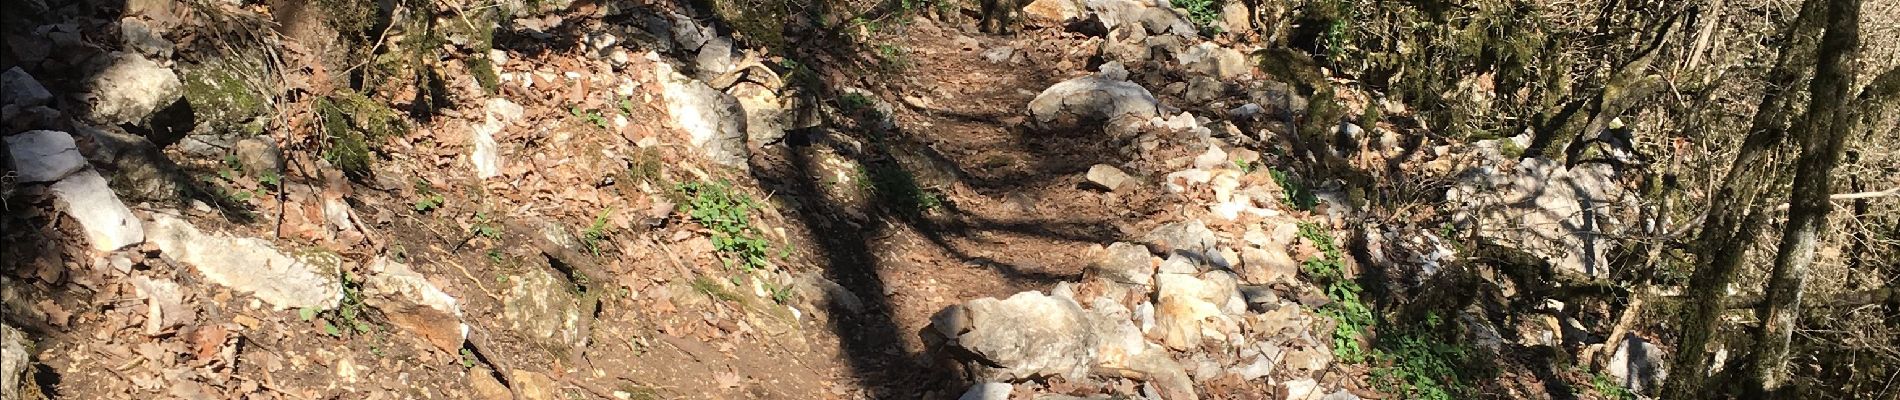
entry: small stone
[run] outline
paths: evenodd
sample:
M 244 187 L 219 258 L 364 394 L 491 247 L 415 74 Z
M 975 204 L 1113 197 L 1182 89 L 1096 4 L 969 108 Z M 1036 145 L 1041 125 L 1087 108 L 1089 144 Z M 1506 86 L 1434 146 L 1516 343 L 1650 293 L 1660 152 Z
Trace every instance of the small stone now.
M 161 59 L 171 58 L 175 47 L 174 43 L 166 39 L 151 26 L 141 19 L 133 17 L 126 17 L 121 20 L 120 27 L 121 36 L 125 45 L 146 55 Z
M 957 400 L 1009 400 L 1014 386 L 1007 383 L 999 382 L 985 382 L 974 385 L 966 392 Z
M 1074 0 L 1036 0 L 1029 3 L 1023 10 L 1024 14 L 1033 19 L 1058 23 L 1080 18 L 1082 13 L 1080 4 Z
M 108 185 L 107 180 L 92 169 L 83 169 L 51 185 L 51 192 L 55 195 L 56 203 L 68 215 L 78 221 L 85 232 L 88 241 L 96 251 L 109 252 L 145 241 L 145 235 L 141 222 L 120 200 Z
M 233 152 L 238 162 L 245 170 L 254 174 L 261 173 L 276 173 L 283 167 L 283 163 L 281 151 L 274 141 L 264 137 L 252 137 L 240 140 L 233 145 Z
M 0 105 L 15 105 L 23 109 L 46 104 L 52 100 L 52 94 L 32 76 L 19 67 L 13 67 L 0 74 Z
M 1308 378 L 1284 381 L 1280 385 L 1280 398 L 1285 399 L 1305 399 L 1313 397 L 1319 393 L 1318 381 Z
M 1238 271 L 1243 281 L 1250 284 L 1297 283 L 1297 276 L 1299 265 L 1283 248 L 1265 249 L 1250 247 L 1246 247 L 1241 250 L 1242 266 Z
M 1188 81 L 1184 96 L 1187 101 L 1191 103 L 1206 103 L 1222 97 L 1225 89 L 1223 83 L 1213 77 L 1205 76 L 1196 76 Z
M 1245 35 L 1252 32 L 1252 12 L 1245 2 L 1226 2 L 1221 11 L 1219 26 L 1223 32 L 1238 35 Z
M 4 141 L 7 145 L 11 158 L 13 170 L 18 174 L 16 178 L 19 183 L 46 182 L 57 181 L 85 167 L 88 163 L 79 152 L 72 136 L 65 132 L 42 130 L 37 130 L 6 137 Z
M 1096 164 L 1089 169 L 1086 175 L 1088 181 L 1096 185 L 1109 191 L 1116 191 L 1133 178 L 1114 166 L 1106 164 Z
M 700 49 L 694 61 L 699 70 L 699 76 L 708 79 L 734 70 L 733 45 L 731 39 L 715 36 L 706 42 Z
M 508 388 L 493 376 L 493 372 L 485 368 L 477 368 L 466 371 L 469 379 L 469 388 L 473 393 L 475 399 L 486 400 L 513 400 L 513 395 L 509 392 Z
M 1012 55 L 1016 52 L 1016 49 L 1011 47 L 996 47 L 984 51 L 981 55 L 983 58 L 992 63 L 1004 63 L 1010 60 Z
M 1139 244 L 1124 242 L 1116 242 L 1107 247 L 1100 257 L 1090 264 L 1089 268 L 1092 273 L 1115 282 L 1143 285 L 1152 285 L 1155 268 L 1151 261 L 1153 257 L 1145 247 Z

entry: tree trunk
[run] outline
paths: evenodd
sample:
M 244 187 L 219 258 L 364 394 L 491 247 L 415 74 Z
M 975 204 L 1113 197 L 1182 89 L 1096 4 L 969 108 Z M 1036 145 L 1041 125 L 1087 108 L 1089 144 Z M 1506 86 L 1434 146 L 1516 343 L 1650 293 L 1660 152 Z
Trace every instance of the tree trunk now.
M 1689 399 L 1706 397 L 1709 393 L 1704 388 L 1709 357 L 1708 348 L 1723 309 L 1725 290 L 1733 280 L 1757 231 L 1765 221 L 1763 201 L 1755 197 L 1771 182 L 1769 168 L 1761 160 L 1778 146 L 1785 136 L 1791 98 L 1797 97 L 1792 89 L 1806 73 L 1809 58 L 1807 52 L 1818 27 L 1823 0 L 1805 0 L 1796 18 L 1785 29 L 1789 45 L 1783 49 L 1767 78 L 1768 89 L 1751 121 L 1748 133 L 1731 167 L 1712 200 L 1701 231 L 1693 249 L 1697 254 L 1697 264 L 1689 285 L 1688 302 L 1684 308 L 1680 338 L 1662 398 Z
M 1828 23 L 1817 53 L 1818 63 L 1810 89 L 1812 95 L 1807 117 L 1792 133 L 1801 138 L 1801 153 L 1796 162 L 1795 178 L 1790 198 L 1789 217 L 1784 227 L 1768 285 L 1768 300 L 1762 316 L 1763 325 L 1757 336 L 1756 345 L 1759 350 L 1749 373 L 1761 395 L 1752 398 L 1774 397 L 1786 388 L 1790 374 L 1788 363 L 1791 335 L 1800 311 L 1802 292 L 1811 268 L 1819 234 L 1831 209 L 1830 175 L 1841 155 L 1845 139 L 1852 127 L 1851 86 L 1855 81 L 1854 61 L 1859 44 L 1859 16 L 1860 0 L 1829 0 L 1826 13 Z

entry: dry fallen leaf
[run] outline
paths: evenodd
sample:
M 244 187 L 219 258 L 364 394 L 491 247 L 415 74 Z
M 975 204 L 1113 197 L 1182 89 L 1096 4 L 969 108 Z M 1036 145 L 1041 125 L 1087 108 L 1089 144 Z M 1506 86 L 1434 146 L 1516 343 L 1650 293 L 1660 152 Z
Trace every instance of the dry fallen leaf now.
M 734 388 L 738 387 L 742 377 L 735 373 L 730 371 L 722 371 L 714 374 L 714 380 L 721 388 Z

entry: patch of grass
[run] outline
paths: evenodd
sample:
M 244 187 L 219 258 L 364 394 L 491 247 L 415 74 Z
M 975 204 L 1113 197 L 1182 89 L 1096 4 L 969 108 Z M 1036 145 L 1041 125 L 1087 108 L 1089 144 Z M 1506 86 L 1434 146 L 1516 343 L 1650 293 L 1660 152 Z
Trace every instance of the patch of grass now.
M 874 106 L 875 102 L 867 96 L 858 92 L 848 92 L 840 96 L 838 102 L 841 109 L 847 113 L 853 113 L 864 110 L 868 110 L 875 111 Z
M 1269 172 L 1276 184 L 1282 188 L 1283 193 L 1282 202 L 1287 205 L 1299 210 L 1310 210 L 1317 206 L 1318 202 L 1317 196 L 1301 184 L 1286 172 L 1280 169 L 1270 168 Z
M 728 181 L 714 182 L 688 182 L 680 184 L 676 189 L 685 197 L 689 218 L 713 231 L 712 240 L 716 250 L 727 267 L 748 273 L 768 266 L 771 245 L 763 236 L 763 232 L 751 223 L 751 211 L 761 208 L 758 203 L 742 192 L 735 190 Z
M 1331 318 L 1336 322 L 1333 334 L 1333 351 L 1336 357 L 1347 363 L 1359 363 L 1367 360 L 1370 354 L 1361 343 L 1361 336 L 1377 322 L 1376 317 L 1360 296 L 1362 288 L 1345 275 L 1343 254 L 1333 237 L 1321 226 L 1311 223 L 1300 223 L 1298 235 L 1312 242 L 1322 253 L 1303 261 L 1301 270 L 1313 281 L 1321 285 L 1332 302 L 1318 310 L 1320 314 Z
M 1250 174 L 1258 168 L 1254 163 L 1243 160 L 1237 159 L 1232 162 L 1236 168 L 1244 174 Z
M 494 95 L 499 93 L 499 77 L 494 67 L 493 62 L 486 57 L 486 55 L 467 58 L 465 62 L 470 73 L 484 92 L 490 95 Z
M 899 166 L 892 164 L 867 166 L 860 165 L 857 171 L 857 181 L 861 189 L 870 193 L 877 199 L 904 215 L 914 217 L 942 206 L 942 199 L 935 193 L 920 187 L 914 176 Z
M 1222 9 L 1224 4 L 1221 0 L 1172 0 L 1172 5 L 1187 11 L 1189 20 L 1199 29 L 1206 33 L 1219 33 Z
M 614 210 L 610 207 L 599 213 L 588 228 L 584 230 L 580 239 L 583 245 L 589 252 L 595 256 L 600 256 L 600 251 L 599 242 L 607 238 L 608 234 L 607 229 L 608 218 Z
M 910 68 L 913 64 L 909 54 L 908 50 L 901 46 L 893 44 L 886 43 L 876 45 L 875 50 L 881 64 L 887 72 L 901 72 Z

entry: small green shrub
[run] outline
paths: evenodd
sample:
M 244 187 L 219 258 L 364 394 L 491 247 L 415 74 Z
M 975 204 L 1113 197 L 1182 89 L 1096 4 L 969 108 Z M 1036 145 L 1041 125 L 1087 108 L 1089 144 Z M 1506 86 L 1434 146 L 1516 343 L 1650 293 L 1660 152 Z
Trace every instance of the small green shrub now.
M 446 200 L 444 196 L 436 192 L 432 186 L 426 181 L 421 179 L 417 179 L 414 184 L 418 196 L 413 204 L 413 208 L 416 212 L 425 213 L 432 211 L 441 207 Z
M 1321 285 L 1331 302 L 1317 311 L 1336 321 L 1332 339 L 1334 355 L 1346 363 L 1357 363 L 1366 361 L 1370 355 L 1361 343 L 1362 335 L 1377 322 L 1376 317 L 1360 296 L 1362 290 L 1360 286 L 1345 275 L 1343 254 L 1332 236 L 1316 223 L 1300 223 L 1298 235 L 1312 242 L 1321 253 L 1302 262 L 1302 271 L 1313 281 Z
M 1172 6 L 1185 10 L 1188 14 L 1188 18 L 1197 28 L 1206 33 L 1219 33 L 1223 3 L 1219 0 L 1172 0 Z
M 1378 364 L 1372 371 L 1373 383 L 1383 391 L 1410 399 L 1441 400 L 1473 398 L 1475 394 L 1463 378 L 1483 368 L 1474 366 L 1476 353 L 1444 333 L 1448 331 L 1437 314 L 1433 313 L 1425 317 L 1423 325 L 1397 331 L 1381 337 L 1374 356 Z
M 598 214 L 590 226 L 585 230 L 580 238 L 584 247 L 591 253 L 596 256 L 600 256 L 600 249 L 599 242 L 607 238 L 608 234 L 607 227 L 608 218 L 614 210 L 611 207 L 604 210 Z
M 741 192 L 734 190 L 728 182 L 722 180 L 717 182 L 688 182 L 680 184 L 677 189 L 687 201 L 688 216 L 694 221 L 712 230 L 712 240 L 716 251 L 723 255 L 722 260 L 729 267 L 748 273 L 768 266 L 771 244 L 763 238 L 761 230 L 752 225 L 750 213 L 760 207 L 753 199 Z
M 1282 200 L 1284 204 L 1299 210 L 1310 210 L 1317 206 L 1318 200 L 1316 196 L 1303 185 L 1296 181 L 1287 172 L 1277 169 L 1269 169 L 1270 174 L 1278 186 L 1282 187 L 1283 195 Z

